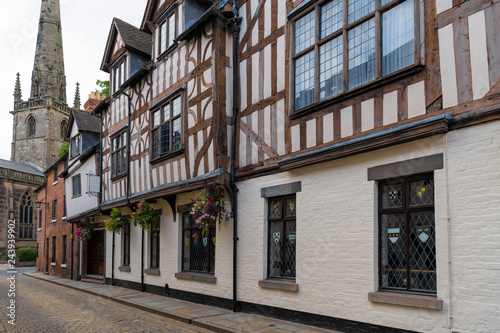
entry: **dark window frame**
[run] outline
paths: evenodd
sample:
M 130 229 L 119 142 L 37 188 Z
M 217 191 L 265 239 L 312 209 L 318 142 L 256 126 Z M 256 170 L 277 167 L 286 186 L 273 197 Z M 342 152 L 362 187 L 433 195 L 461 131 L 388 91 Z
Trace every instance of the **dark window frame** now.
M 56 244 L 57 244 L 56 240 L 56 236 L 53 236 L 52 239 L 52 254 L 51 263 L 56 263 Z
M 432 172 L 422 174 L 379 181 L 377 186 L 378 204 L 378 283 L 379 290 L 393 292 L 414 293 L 418 294 L 435 296 L 437 293 L 437 266 L 435 227 L 435 197 L 434 176 Z M 432 223 L 432 234 L 428 236 L 434 244 L 433 251 L 433 261 L 434 271 L 427 271 L 435 274 L 434 279 L 435 289 L 421 289 L 411 288 L 412 284 L 412 278 L 411 259 L 416 257 L 421 258 L 424 256 L 416 252 L 411 252 L 412 248 L 411 244 L 412 230 L 415 225 L 411 225 L 410 213 L 432 212 L 433 216 Z M 384 215 L 395 215 L 397 214 L 404 215 L 405 227 L 403 231 L 401 231 L 399 227 L 398 238 L 403 232 L 406 252 L 404 265 L 406 272 L 405 287 L 384 286 L 384 280 L 383 276 L 385 271 L 389 272 L 392 269 L 388 263 L 386 268 L 383 267 L 384 260 L 383 255 L 383 239 L 384 235 L 382 219 Z M 433 195 L 432 204 L 425 205 L 411 206 L 410 201 L 410 183 L 431 180 L 433 185 L 432 190 Z M 391 208 L 383 208 L 383 186 L 393 186 L 396 184 L 402 184 L 402 192 L 401 197 L 402 203 L 401 207 Z M 427 252 L 425 258 L 431 258 Z M 420 245 L 417 249 L 425 249 Z M 385 240 L 386 245 L 390 242 Z M 413 242 L 418 242 L 414 238 Z M 388 273 L 388 279 L 391 279 Z M 412 254 L 417 253 L 418 256 Z
M 63 235 L 63 250 L 62 263 L 60 264 L 66 264 L 67 262 L 66 255 L 67 257 L 67 235 Z
M 182 215 L 182 230 L 181 237 L 182 249 L 181 272 L 191 272 L 214 275 L 215 271 L 216 232 L 215 225 L 211 225 L 208 232 L 206 245 L 203 244 L 203 240 L 201 228 L 196 224 L 193 216 L 188 212 L 184 212 Z M 195 258 L 194 251 L 196 251 L 196 256 L 200 257 L 203 251 L 206 258 L 206 269 L 203 268 L 204 262 Z M 189 268 L 184 261 L 186 254 L 186 246 L 189 246 Z M 189 226 L 185 226 L 185 219 L 189 219 Z M 189 244 L 186 244 L 186 235 L 189 235 Z M 192 240 L 197 238 L 197 244 Z M 199 267 L 192 267 L 197 265 Z
M 184 147 L 184 136 L 185 130 L 184 126 L 185 118 L 185 103 L 184 92 L 180 91 L 172 95 L 159 106 L 151 110 L 150 117 L 150 150 L 151 162 L 153 163 L 175 155 L 183 151 Z M 173 132 L 174 128 L 174 122 L 178 120 L 180 124 L 179 142 L 174 145 L 174 139 L 176 139 Z M 165 130 L 165 126 L 168 126 L 168 134 L 164 137 L 168 136 L 168 148 L 166 145 L 162 145 L 163 131 Z M 180 109 L 179 113 L 174 115 L 174 111 L 173 104 L 178 98 L 180 102 Z M 169 118 L 165 119 L 164 114 L 165 114 L 164 110 L 168 107 Z M 158 113 L 159 122 L 157 125 L 155 120 Z
M 112 93 L 113 95 L 119 92 L 123 84 L 127 79 L 127 58 L 128 57 L 124 56 L 123 57 L 116 61 L 112 68 Z
M 82 147 L 81 146 L 82 142 L 81 138 L 81 134 L 78 134 L 76 135 L 70 139 L 70 158 L 73 158 L 79 155 L 80 155 Z
M 79 174 L 73 177 L 72 178 L 72 198 L 78 197 L 82 195 L 81 182 L 81 175 Z
M 178 13 L 177 6 L 174 6 L 171 10 L 167 11 L 160 19 L 157 24 L 158 28 L 158 45 L 157 43 L 158 54 L 157 59 L 163 58 L 168 52 L 176 46 L 176 38 L 179 34 L 178 27 Z M 170 40 L 170 35 L 171 30 L 169 25 L 170 19 L 174 15 L 174 33 L 173 38 L 174 39 Z M 166 29 L 165 38 L 166 38 L 164 48 L 162 46 L 163 39 L 162 37 L 164 29 Z
M 123 229 L 123 245 L 122 258 L 123 266 L 130 266 L 130 245 L 131 227 L 130 223 L 125 223 L 125 225 Z
M 287 195 L 268 198 L 268 208 L 267 217 L 268 221 L 267 240 L 267 279 L 283 279 L 295 281 L 296 277 L 296 205 L 297 203 L 295 194 L 291 195 Z M 293 274 L 287 276 L 286 267 L 288 267 L 286 258 L 285 257 L 287 243 L 282 240 L 287 240 L 286 237 L 285 232 L 287 224 L 295 224 L 295 238 L 293 243 L 294 249 L 293 268 Z M 272 249 L 272 243 L 274 242 L 274 238 L 272 224 L 282 223 L 280 231 L 280 251 L 281 257 L 279 262 L 275 261 L 272 262 L 272 257 L 271 253 Z M 273 208 L 271 203 L 275 201 L 280 201 L 281 205 L 280 210 L 281 210 L 280 217 L 275 218 L 270 215 Z M 294 207 L 295 215 L 291 216 L 286 216 L 286 209 L 285 205 L 288 199 L 294 200 L 295 208 Z M 279 263 L 280 275 L 272 275 L 273 266 L 277 263 Z M 287 241 L 290 242 L 290 236 Z
M 31 115 L 31 116 L 28 117 L 27 124 L 27 134 L 28 138 L 35 138 L 36 136 L 36 121 L 35 117 Z
M 421 35 L 420 30 L 420 8 L 421 0 L 413 0 L 414 40 L 414 57 L 413 64 L 386 75 L 382 75 L 382 31 L 382 14 L 398 6 L 408 0 L 389 0 L 387 4 L 381 5 L 381 0 L 375 0 L 375 10 L 348 24 L 348 0 L 343 0 L 343 10 L 342 27 L 321 39 L 321 7 L 333 0 L 318 1 L 304 9 L 292 15 L 289 20 L 291 33 L 290 44 L 290 66 L 289 71 L 291 79 L 290 89 L 291 115 L 300 115 L 316 109 L 316 106 L 335 101 L 340 101 L 372 88 L 377 87 L 382 83 L 413 72 L 422 67 L 423 62 L 420 52 Z M 375 19 L 375 79 L 355 87 L 349 88 L 348 76 L 349 66 L 348 31 L 372 19 Z M 342 54 L 343 76 L 342 91 L 320 101 L 320 46 L 325 44 L 340 36 L 342 37 L 343 52 Z M 314 102 L 297 109 L 295 98 L 296 88 L 295 61 L 313 50 L 314 66 Z M 295 22 L 314 11 L 315 26 L 314 31 L 314 44 L 295 54 Z
M 126 128 L 110 136 L 111 146 L 110 152 L 111 162 L 111 174 L 112 180 L 123 176 L 127 173 L 128 169 L 127 160 L 127 151 L 128 147 L 127 132 Z
M 57 219 L 57 200 L 53 200 L 52 203 L 52 221 L 56 221 Z
M 43 210 L 41 209 L 39 209 L 39 229 L 43 228 L 42 227 L 42 226 Z
M 56 166 L 55 165 L 53 173 L 54 177 L 53 176 L 53 181 L 55 184 L 58 180 L 58 167 Z
M 151 269 L 158 269 L 160 266 L 160 223 L 158 223 L 158 225 L 153 229 L 149 232 L 150 240 L 150 256 L 149 265 Z

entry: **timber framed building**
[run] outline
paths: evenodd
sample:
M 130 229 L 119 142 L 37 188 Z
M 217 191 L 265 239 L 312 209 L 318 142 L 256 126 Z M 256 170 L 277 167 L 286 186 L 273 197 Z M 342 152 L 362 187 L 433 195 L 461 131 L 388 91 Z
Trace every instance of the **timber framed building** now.
M 346 332 L 494 332 L 499 328 L 497 268 L 500 255 L 498 215 L 500 144 L 500 45 L 496 28 L 500 19 L 500 1 L 390 0 L 264 0 L 228 1 L 149 0 L 140 29 L 115 18 L 112 23 L 101 68 L 110 74 L 112 96 L 93 110 L 102 117 L 101 211 L 119 208 L 126 217 L 140 200 L 145 199 L 162 215 L 159 230 L 150 233 L 132 225 L 119 233 L 107 233 L 105 282 L 230 308 L 306 322 Z M 201 188 L 209 184 L 225 186 L 227 207 L 233 209 L 233 219 L 214 229 L 209 237 L 198 234 L 189 213 L 191 204 Z M 97 215 L 96 222 L 106 221 L 106 215 Z

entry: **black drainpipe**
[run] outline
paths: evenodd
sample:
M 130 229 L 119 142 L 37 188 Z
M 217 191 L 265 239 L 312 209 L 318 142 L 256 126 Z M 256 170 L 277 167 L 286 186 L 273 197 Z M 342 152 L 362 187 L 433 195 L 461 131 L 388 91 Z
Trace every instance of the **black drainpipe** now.
M 235 0 L 233 0 L 233 5 L 234 17 L 228 21 L 228 24 L 231 28 L 233 35 L 233 102 L 232 128 L 233 131 L 232 136 L 232 142 L 230 180 L 232 199 L 231 197 L 233 220 L 233 302 L 233 312 L 238 312 L 239 308 L 237 298 L 237 244 L 239 240 L 237 230 L 237 191 L 238 191 L 235 180 L 235 167 L 236 141 L 237 129 L 236 129 L 238 109 L 237 100 L 237 93 L 238 89 L 237 82 L 238 69 L 237 51 L 239 36 L 241 19 L 238 15 L 237 5 Z
M 74 240 L 74 223 L 71 223 L 72 227 L 71 236 L 71 280 L 73 280 L 74 276 L 74 252 L 73 248 Z
M 121 93 L 123 93 L 128 99 L 128 118 L 127 139 L 127 168 L 126 183 L 127 181 L 126 190 L 126 203 L 127 207 L 130 207 L 130 175 L 129 171 L 130 159 L 130 139 L 131 133 L 130 135 L 131 119 L 131 98 L 129 94 L 122 90 L 121 89 Z
M 115 252 L 115 233 L 113 230 L 112 239 L 112 262 L 111 279 L 111 284 L 113 287 L 114 283 L 114 270 Z
M 144 274 L 144 229 L 142 229 L 141 240 L 141 292 L 143 292 L 145 291 Z

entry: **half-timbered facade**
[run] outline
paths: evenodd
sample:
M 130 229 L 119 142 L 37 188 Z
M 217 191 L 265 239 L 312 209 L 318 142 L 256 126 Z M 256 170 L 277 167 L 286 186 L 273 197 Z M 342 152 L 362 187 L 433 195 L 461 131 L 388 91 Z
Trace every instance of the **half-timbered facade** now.
M 116 245 L 107 248 L 106 282 L 227 307 L 243 310 L 263 312 L 348 332 L 493 332 L 500 324 L 495 310 L 498 285 L 494 278 L 499 230 L 495 223 L 500 184 L 496 165 L 499 161 L 499 43 L 495 28 L 500 18 L 499 1 L 395 0 L 257 0 L 221 2 L 150 0 L 140 29 L 114 19 L 101 68 L 111 74 L 112 99 L 96 109 L 102 114 L 102 210 L 118 207 L 126 217 L 141 199 L 147 199 L 161 214 L 160 228 L 153 234 L 132 225 L 118 234 L 107 233 L 107 241 Z M 190 203 L 205 184 L 222 184 L 229 190 L 233 179 L 238 190 L 236 217 L 215 230 L 215 236 L 193 251 L 195 226 L 190 223 Z M 205 259 L 192 259 L 196 253 Z M 233 129 L 233 110 L 237 111 Z

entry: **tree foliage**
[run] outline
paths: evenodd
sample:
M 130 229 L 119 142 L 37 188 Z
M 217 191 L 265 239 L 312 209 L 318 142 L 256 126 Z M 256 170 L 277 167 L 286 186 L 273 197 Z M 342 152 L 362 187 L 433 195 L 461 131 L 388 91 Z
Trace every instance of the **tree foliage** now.
M 58 154 L 58 158 L 60 158 L 69 151 L 69 143 L 67 142 L 63 142 L 61 148 L 60 152 Z
M 110 90 L 110 81 L 108 80 L 104 81 L 98 80 L 97 79 L 96 84 L 99 88 L 97 90 L 98 93 L 105 94 L 107 98 L 108 96 L 109 98 Z

